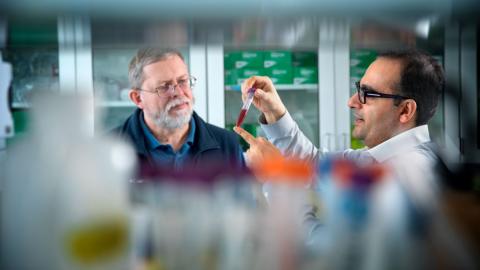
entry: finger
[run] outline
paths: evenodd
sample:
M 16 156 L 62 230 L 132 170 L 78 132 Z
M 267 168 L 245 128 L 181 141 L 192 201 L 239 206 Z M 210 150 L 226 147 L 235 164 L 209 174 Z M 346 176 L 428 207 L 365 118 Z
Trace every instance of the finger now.
M 245 87 L 245 92 L 247 92 L 249 88 L 253 88 L 258 89 L 258 88 L 263 89 L 269 89 L 273 88 L 273 84 L 271 80 L 268 76 L 253 76 L 244 81 L 246 82 Z
M 271 91 L 272 88 L 274 88 L 271 79 L 267 76 L 255 76 L 255 83 L 254 85 L 256 88 L 260 88 L 264 90 L 265 91 Z
M 243 103 L 246 99 L 246 96 L 247 90 L 244 89 L 248 89 L 246 87 L 246 81 L 243 81 L 241 85 L 241 96 Z
M 245 80 L 242 84 L 242 93 L 244 93 L 246 94 L 248 90 L 249 89 L 254 86 L 255 83 L 258 77 L 257 76 L 253 76 Z
M 233 129 L 236 133 L 242 137 L 249 145 L 256 143 L 256 138 L 248 132 L 242 128 L 240 127 L 235 126 Z
M 262 141 L 260 142 L 264 143 L 269 141 L 265 138 L 263 137 L 258 137 L 257 140 Z
M 243 81 L 242 86 L 241 84 L 242 101 L 245 101 L 247 97 L 248 93 L 248 90 L 253 87 L 254 83 L 255 85 L 256 77 L 254 76 L 251 77 Z
M 254 102 L 258 102 L 253 104 L 257 105 L 258 103 L 263 104 L 263 108 L 265 109 L 266 107 L 264 106 L 271 106 L 274 102 L 273 103 L 274 93 L 272 96 L 272 92 L 266 92 L 265 90 L 261 89 L 257 89 L 254 94 Z

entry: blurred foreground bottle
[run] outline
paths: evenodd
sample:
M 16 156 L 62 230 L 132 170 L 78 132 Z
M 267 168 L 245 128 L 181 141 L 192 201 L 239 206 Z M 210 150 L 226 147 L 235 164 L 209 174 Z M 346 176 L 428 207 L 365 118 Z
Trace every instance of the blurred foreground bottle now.
M 380 192 L 384 183 L 388 181 L 387 170 L 379 164 L 366 165 L 357 163 L 347 160 L 326 158 L 319 163 L 318 169 L 319 177 L 314 187 L 317 191 L 322 204 L 318 223 L 313 225 L 310 231 L 309 243 L 311 255 L 311 259 L 316 267 L 322 269 L 386 269 L 384 268 L 366 267 L 370 259 L 371 252 L 369 252 L 371 239 L 370 227 L 379 220 L 373 220 L 378 217 L 371 215 L 374 209 L 373 197 Z
M 297 159 L 272 156 L 255 166 L 254 172 L 258 179 L 264 183 L 262 190 L 267 202 L 267 208 L 259 215 L 258 234 L 258 256 L 255 257 L 256 263 L 256 269 L 306 269 L 303 259 L 303 245 L 305 235 L 303 228 L 302 222 L 304 218 L 305 207 L 311 204 L 309 200 L 309 187 L 315 176 L 315 172 L 313 164 Z
M 315 186 L 323 206 L 319 222 L 313 226 L 310 235 L 310 253 L 316 269 L 466 269 L 475 269 L 462 243 L 438 207 L 434 183 L 427 182 L 426 174 L 420 174 L 416 171 L 406 171 L 400 176 L 389 164 L 362 164 L 340 159 L 323 159 L 319 165 L 319 178 Z M 411 160 L 403 160 L 407 165 Z M 421 185 L 427 189 L 420 189 Z M 441 253 L 445 258 L 439 257 Z M 413 183 L 417 186 L 409 185 Z
M 92 133 L 93 122 L 92 99 L 79 96 L 49 96 L 37 96 L 32 109 L 33 127 L 28 136 L 22 141 L 13 146 L 7 154 L 5 177 L 5 185 L 2 203 L 2 261 L 3 269 L 127 269 L 129 248 L 129 207 L 127 189 L 128 180 L 135 166 L 134 152 L 128 146 L 109 138 L 93 138 Z

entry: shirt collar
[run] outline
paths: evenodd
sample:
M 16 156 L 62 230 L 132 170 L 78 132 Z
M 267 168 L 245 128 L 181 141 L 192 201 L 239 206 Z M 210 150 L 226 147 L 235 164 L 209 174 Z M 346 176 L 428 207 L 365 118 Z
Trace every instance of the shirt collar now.
M 166 144 L 162 144 L 158 141 L 150 130 L 147 126 L 144 120 L 143 113 L 140 119 L 140 124 L 145 137 L 148 148 L 151 150 L 155 149 L 160 146 L 166 146 Z M 196 126 L 192 116 L 189 123 L 190 126 L 186 141 L 184 142 L 191 146 L 192 146 L 194 142 L 195 132 Z
M 187 143 L 191 146 L 193 145 L 194 141 L 196 126 L 195 121 L 193 119 L 193 115 L 190 120 L 190 127 L 189 132 L 187 137 L 186 142 Z
M 367 150 L 370 154 L 370 155 L 374 157 L 377 162 L 383 162 L 392 157 L 396 155 L 410 151 L 413 148 L 423 143 L 430 141 L 429 131 L 427 125 L 422 125 L 417 127 L 413 128 L 399 134 L 376 146 L 372 148 Z

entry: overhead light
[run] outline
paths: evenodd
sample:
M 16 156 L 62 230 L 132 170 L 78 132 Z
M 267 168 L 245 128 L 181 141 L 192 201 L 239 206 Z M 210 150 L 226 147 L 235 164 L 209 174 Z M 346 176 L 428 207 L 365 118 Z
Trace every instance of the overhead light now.
M 431 20 L 429 19 L 422 19 L 416 23 L 415 30 L 416 34 L 421 37 L 424 38 L 428 38 L 431 22 Z

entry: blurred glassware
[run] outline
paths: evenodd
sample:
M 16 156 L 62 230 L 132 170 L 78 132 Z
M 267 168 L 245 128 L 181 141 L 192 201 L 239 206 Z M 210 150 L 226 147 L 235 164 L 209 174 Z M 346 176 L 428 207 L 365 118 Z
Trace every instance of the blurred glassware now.
M 3 265 L 8 269 L 118 269 L 128 264 L 129 240 L 129 210 L 127 184 L 135 165 L 134 152 L 128 145 L 112 139 L 103 137 L 92 137 L 93 117 L 90 110 L 93 101 L 84 97 L 51 95 L 40 92 L 34 101 L 31 113 L 33 121 L 32 131 L 10 149 L 5 172 L 6 179 L 2 207 L 2 241 Z

